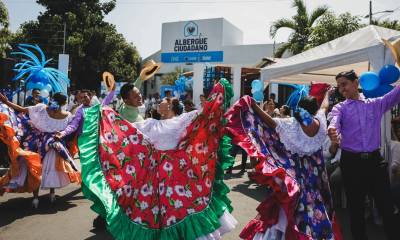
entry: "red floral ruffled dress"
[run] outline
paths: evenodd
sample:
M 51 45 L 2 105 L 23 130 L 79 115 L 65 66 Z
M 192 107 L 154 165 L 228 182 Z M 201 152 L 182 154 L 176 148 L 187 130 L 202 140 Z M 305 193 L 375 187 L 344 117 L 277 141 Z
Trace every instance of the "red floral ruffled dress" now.
M 83 182 L 85 186 L 84 195 L 95 202 L 93 209 L 103 216 L 108 221 L 108 230 L 118 239 L 194 239 L 202 237 L 206 239 L 218 239 L 226 230 L 220 220 L 228 219 L 230 223 L 229 230 L 234 226 L 235 221 L 229 213 L 226 203 L 215 194 L 214 183 L 216 171 L 217 153 L 219 146 L 219 141 L 223 135 L 222 126 L 224 91 L 223 85 L 217 84 L 202 112 L 195 114 L 191 113 L 190 123 L 184 130 L 175 148 L 167 150 L 158 149 L 152 142 L 158 140 L 145 135 L 132 124 L 123 119 L 111 109 L 105 108 L 101 110 L 97 107 L 85 111 L 85 120 L 83 133 L 79 140 L 79 144 L 81 155 Z M 168 125 L 168 120 L 164 121 L 163 125 Z

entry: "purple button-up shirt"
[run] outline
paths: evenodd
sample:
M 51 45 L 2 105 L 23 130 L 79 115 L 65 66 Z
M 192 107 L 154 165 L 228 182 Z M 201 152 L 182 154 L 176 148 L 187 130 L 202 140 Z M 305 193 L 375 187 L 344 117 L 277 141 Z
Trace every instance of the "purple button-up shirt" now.
M 67 136 L 75 132 L 76 131 L 78 131 L 78 135 L 81 132 L 83 123 L 83 110 L 84 106 L 82 104 L 77 110 L 73 119 L 61 133 L 63 137 Z M 115 91 L 111 91 L 106 97 L 102 102 L 102 106 L 107 105 L 111 102 L 115 94 Z
M 381 119 L 384 113 L 400 102 L 400 86 L 397 86 L 390 92 L 382 97 L 367 99 L 361 94 L 359 100 L 354 100 L 348 99 L 334 106 L 331 113 L 332 119 L 329 128 L 335 127 L 341 136 L 341 148 L 348 151 L 357 152 L 371 152 L 379 148 L 380 148 L 380 127 Z

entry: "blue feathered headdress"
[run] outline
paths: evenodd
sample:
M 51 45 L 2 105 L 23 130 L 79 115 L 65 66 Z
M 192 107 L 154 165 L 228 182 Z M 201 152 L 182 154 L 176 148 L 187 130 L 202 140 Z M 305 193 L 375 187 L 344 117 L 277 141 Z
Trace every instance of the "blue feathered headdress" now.
M 50 84 L 54 92 L 67 92 L 66 88 L 70 85 L 70 81 L 67 76 L 62 72 L 54 68 L 46 67 L 46 66 L 52 59 L 47 60 L 43 52 L 38 45 L 20 44 L 16 47 L 21 51 L 19 52 L 12 52 L 11 55 L 18 55 L 24 58 L 21 62 L 16 64 L 13 70 L 17 72 L 17 75 L 12 79 L 15 81 L 25 78 L 25 83 L 28 84 L 29 82 L 36 83 L 41 82 L 43 85 Z M 40 54 L 40 58 L 34 54 L 33 50 L 35 50 Z
M 306 110 L 298 106 L 299 103 L 301 99 L 309 95 L 309 87 L 305 85 L 289 85 L 295 89 L 289 97 L 287 101 L 287 105 L 292 109 L 294 110 L 294 115 L 296 119 L 303 124 L 307 126 L 311 124 L 313 120 L 313 118 L 311 114 Z
M 288 84 L 288 86 L 290 86 L 294 88 L 294 90 L 290 96 L 289 97 L 286 104 L 287 105 L 292 109 L 296 110 L 301 99 L 308 95 L 309 91 L 309 87 L 305 85 L 300 85 Z

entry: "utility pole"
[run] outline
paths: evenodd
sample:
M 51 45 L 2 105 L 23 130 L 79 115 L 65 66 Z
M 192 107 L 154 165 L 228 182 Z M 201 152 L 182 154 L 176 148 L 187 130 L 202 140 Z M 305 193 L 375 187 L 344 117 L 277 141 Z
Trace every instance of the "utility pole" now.
M 369 3 L 369 23 L 371 26 L 372 22 L 372 0 L 370 0 Z
M 273 50 L 273 55 L 275 58 L 276 46 L 276 42 L 274 37 Z
M 372 0 L 370 0 L 369 3 L 369 25 L 373 24 L 372 23 Z M 370 71 L 371 67 L 370 61 L 368 61 L 368 71 Z
M 66 39 L 66 21 L 64 21 L 64 28 L 63 43 L 63 54 L 65 54 Z

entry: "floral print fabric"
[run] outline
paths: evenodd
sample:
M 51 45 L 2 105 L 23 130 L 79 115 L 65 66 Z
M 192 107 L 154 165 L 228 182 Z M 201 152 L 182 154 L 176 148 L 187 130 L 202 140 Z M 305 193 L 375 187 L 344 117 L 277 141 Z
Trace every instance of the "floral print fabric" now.
M 247 239 L 252 239 L 257 231 L 263 232 L 277 222 L 278 215 L 275 210 L 280 207 L 284 208 L 288 222 L 288 227 L 286 231 L 286 239 L 334 239 L 333 226 L 331 219 L 333 215 L 331 197 L 328 181 L 321 149 L 312 154 L 301 156 L 296 153 L 291 153 L 282 143 L 276 131 L 266 126 L 258 116 L 251 110 L 249 99 L 241 99 L 228 114 L 228 118 L 235 118 L 237 122 L 231 121 L 227 126 L 235 136 L 234 142 L 244 148 L 250 156 L 257 157 L 259 161 L 254 178 L 257 182 L 268 185 L 271 190 L 266 199 L 258 208 L 259 216 L 250 222 L 242 232 L 241 237 Z
M 214 180 L 218 146 L 222 133 L 221 129 L 222 123 L 224 89 L 221 85 L 217 85 L 201 112 L 186 129 L 186 133 L 180 140 L 175 150 L 159 150 L 139 131 L 109 108 L 103 108 L 102 113 L 102 118 L 100 122 L 100 142 L 99 153 L 104 175 L 111 189 L 117 197 L 119 205 L 124 209 L 126 214 L 132 221 L 153 229 L 165 228 L 176 224 L 185 219 L 186 216 L 200 212 L 208 206 L 212 193 L 212 184 Z
M 35 128 L 30 119 L 27 115 L 21 113 L 17 113 L 6 105 L 1 103 L 0 108 L 0 112 L 8 115 L 8 119 L 5 124 L 12 126 L 16 134 L 17 139 L 21 144 L 21 146 L 24 150 L 39 153 L 43 157 L 49 149 L 49 148 L 53 148 L 63 159 L 73 161 L 73 159 L 69 153 L 65 145 L 65 141 L 55 141 L 53 138 L 53 133 L 45 133 L 40 131 Z

